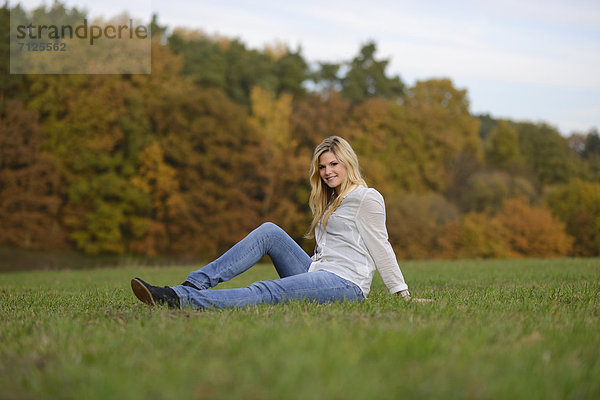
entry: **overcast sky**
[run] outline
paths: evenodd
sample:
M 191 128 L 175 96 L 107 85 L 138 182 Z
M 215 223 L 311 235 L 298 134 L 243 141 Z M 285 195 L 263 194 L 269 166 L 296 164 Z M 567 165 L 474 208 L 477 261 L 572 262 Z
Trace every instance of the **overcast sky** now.
M 594 127 L 600 130 L 600 0 L 429 0 L 413 1 L 395 0 L 347 1 L 313 0 L 292 1 L 258 0 L 251 1 L 233 0 L 175 0 L 165 1 L 65 0 L 66 5 L 87 9 L 92 16 L 112 17 L 124 10 L 147 21 L 152 13 L 158 13 L 160 24 L 173 28 L 179 26 L 240 39 L 254 49 L 276 41 L 286 43 L 293 49 L 301 46 L 303 57 L 310 62 L 320 61 L 337 62 L 351 60 L 367 40 L 374 40 L 378 47 L 377 57 L 390 59 L 389 74 L 399 74 L 405 83 L 412 85 L 415 81 L 441 77 L 449 77 L 459 89 L 468 89 L 472 113 L 489 113 L 494 117 L 550 123 L 566 135 L 574 131 L 586 132 Z M 27 10 L 53 1 L 25 0 L 20 2 Z M 20 1 L 10 1 L 11 6 Z

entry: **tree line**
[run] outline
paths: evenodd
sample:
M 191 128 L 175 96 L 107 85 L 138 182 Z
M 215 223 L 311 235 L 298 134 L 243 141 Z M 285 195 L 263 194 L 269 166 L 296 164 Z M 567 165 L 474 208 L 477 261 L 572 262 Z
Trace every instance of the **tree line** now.
M 180 28 L 169 33 L 154 16 L 152 23 L 152 75 L 9 75 L 9 7 L 0 8 L 1 60 L 0 74 L 0 245 L 30 249 L 74 249 L 89 254 L 130 254 L 199 257 L 215 257 L 267 219 L 281 225 L 308 250 L 314 244 L 302 239 L 310 220 L 308 171 L 313 148 L 325 137 L 338 134 L 349 140 L 357 151 L 366 180 L 386 197 L 389 235 L 399 258 L 600 256 L 600 138 L 596 130 L 564 137 L 549 124 L 503 120 L 470 113 L 467 90 L 456 88 L 450 79 L 429 79 L 410 86 L 386 70 L 389 60 L 377 58 L 376 42 L 363 43 L 355 57 L 343 63 L 308 63 L 300 52 L 279 44 L 251 50 L 240 40 Z M 80 11 L 57 3 L 31 11 L 70 20 L 82 17 Z

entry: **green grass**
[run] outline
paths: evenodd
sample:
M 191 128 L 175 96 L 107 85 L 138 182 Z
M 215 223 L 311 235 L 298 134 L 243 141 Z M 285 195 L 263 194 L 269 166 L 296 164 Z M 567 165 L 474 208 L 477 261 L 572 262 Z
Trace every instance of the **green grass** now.
M 321 305 L 298 302 L 282 305 L 218 311 L 150 309 L 136 300 L 129 289 L 129 278 L 137 275 L 155 284 L 176 284 L 183 281 L 191 267 L 158 268 L 154 267 L 11 273 L 0 274 L 0 399 L 290 399 L 398 399 L 402 398 L 575 399 L 600 398 L 600 259 L 562 259 L 550 260 L 402 262 L 403 271 L 415 297 L 435 298 L 434 304 L 405 303 L 386 292 L 378 276 L 369 299 L 361 304 L 344 303 Z M 259 279 L 275 277 L 272 266 L 259 265 L 222 287 L 242 286 Z

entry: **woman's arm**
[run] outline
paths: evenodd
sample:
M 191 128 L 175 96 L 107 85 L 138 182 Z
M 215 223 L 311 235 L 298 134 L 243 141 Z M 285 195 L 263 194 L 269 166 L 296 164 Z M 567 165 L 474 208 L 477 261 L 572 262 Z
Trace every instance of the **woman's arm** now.
M 386 226 L 385 204 L 383 198 L 380 193 L 373 189 L 370 189 L 365 196 L 359 208 L 356 218 L 357 227 L 376 266 L 385 284 L 391 293 L 398 293 L 403 296 L 409 296 L 408 288 L 398 264 L 396 256 L 388 239 L 388 234 Z

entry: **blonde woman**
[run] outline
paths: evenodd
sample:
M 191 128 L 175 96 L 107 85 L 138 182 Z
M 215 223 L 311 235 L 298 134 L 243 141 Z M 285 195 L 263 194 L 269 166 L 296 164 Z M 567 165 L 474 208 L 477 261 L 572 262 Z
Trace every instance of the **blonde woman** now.
M 164 304 L 173 308 L 189 307 L 198 309 L 215 308 L 227 308 L 254 305 L 262 303 L 273 304 L 296 299 L 306 299 L 320 303 L 339 301 L 362 301 L 369 293 L 375 269 L 379 271 L 389 291 L 410 300 L 409 293 L 394 252 L 388 238 L 384 200 L 380 193 L 368 187 L 361 175 L 357 156 L 348 142 L 341 137 L 333 136 L 326 139 L 315 148 L 310 171 L 310 182 L 312 189 L 309 202 L 314 217 L 306 237 L 316 239 L 317 245 L 313 257 L 308 256 L 299 245 L 277 225 L 267 222 L 258 227 L 219 258 L 200 269 L 191 273 L 182 285 L 171 287 L 160 287 L 151 285 L 138 278 L 131 280 L 132 290 L 139 300 L 149 305 Z M 235 289 L 207 290 L 242 273 L 258 262 L 265 254 L 269 255 L 281 279 L 255 282 L 247 287 Z

